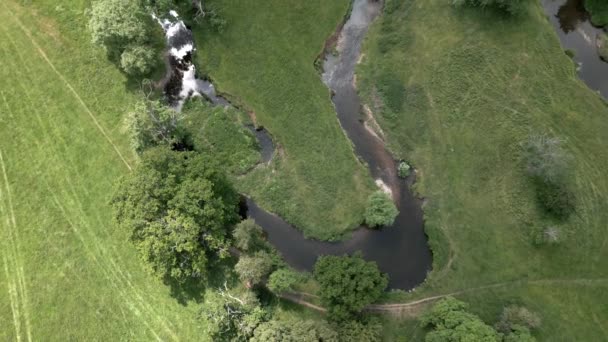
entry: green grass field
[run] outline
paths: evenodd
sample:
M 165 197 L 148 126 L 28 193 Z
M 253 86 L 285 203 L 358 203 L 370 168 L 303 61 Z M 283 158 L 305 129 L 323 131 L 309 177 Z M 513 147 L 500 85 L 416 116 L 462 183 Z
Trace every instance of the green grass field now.
M 141 95 L 127 92 L 124 77 L 107 61 L 103 52 L 90 44 L 83 13 L 89 2 L 34 1 L 25 7 L 16 1 L 8 0 L 0 4 L 0 126 L 0 232 L 2 268 L 0 272 L 0 341 L 164 340 L 186 340 L 201 339 L 202 330 L 196 318 L 197 305 L 182 306 L 170 296 L 170 289 L 145 273 L 126 234 L 114 229 L 109 201 L 116 179 L 129 171 L 135 161 L 123 129 L 123 116 Z
M 323 239 L 336 239 L 362 221 L 366 199 L 374 187 L 368 171 L 355 157 L 350 143 L 341 129 L 331 102 L 329 94 L 313 64 L 325 41 L 335 29 L 347 11 L 349 1 L 300 1 L 292 0 L 252 1 L 223 0 L 208 2 L 220 8 L 228 23 L 225 32 L 221 34 L 209 32 L 203 28 L 196 33 L 199 68 L 211 76 L 219 90 L 232 96 L 233 101 L 256 113 L 258 124 L 266 127 L 280 147 L 279 156 L 270 167 L 257 169 L 239 187 L 252 196 L 262 206 L 278 214 L 302 229 L 306 235 Z
M 412 294 L 388 296 L 391 301 L 411 299 L 469 289 L 463 298 L 473 304 L 471 309 L 492 323 L 505 303 L 522 303 L 542 314 L 544 322 L 538 336 L 542 341 L 607 340 L 608 312 L 605 308 L 608 272 L 606 260 L 608 256 L 608 178 L 605 171 L 608 167 L 608 108 L 605 102 L 578 79 L 571 61 L 562 50 L 557 37 L 538 4 L 531 4 L 527 15 L 517 19 L 510 19 L 489 11 L 468 8 L 454 9 L 445 0 L 389 1 L 385 15 L 371 29 L 364 49 L 365 57 L 358 71 L 360 91 L 388 137 L 390 147 L 396 155 L 412 162 L 419 172 L 416 190 L 429 201 L 425 207 L 426 227 L 434 253 L 434 269 L 425 285 Z M 563 224 L 543 215 L 537 204 L 532 183 L 525 174 L 519 145 L 530 133 L 551 133 L 564 139 L 566 148 L 573 157 L 574 175 L 570 181 L 577 198 L 577 212 Z M 558 225 L 567 239 L 559 246 L 533 247 L 530 232 L 539 226 Z M 403 324 L 406 335 L 423 336 L 414 323 Z M 473 290 L 489 284 L 504 284 L 497 288 Z

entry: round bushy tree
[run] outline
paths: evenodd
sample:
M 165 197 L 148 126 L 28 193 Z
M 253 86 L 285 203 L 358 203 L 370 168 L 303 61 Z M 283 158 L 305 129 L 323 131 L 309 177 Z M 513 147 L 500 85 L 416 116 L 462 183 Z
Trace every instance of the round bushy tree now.
M 189 279 L 203 277 L 206 272 L 209 256 L 224 257 L 228 255 L 230 228 L 239 220 L 238 211 L 239 197 L 224 175 L 210 159 L 194 152 L 178 152 L 161 147 L 148 150 L 142 155 L 141 162 L 136 169 L 122 180 L 112 201 L 116 220 L 120 226 L 131 233 L 131 238 L 138 250 L 141 257 L 153 272 L 163 278 L 183 282 Z
M 155 59 L 155 52 L 147 46 L 141 45 L 130 45 L 125 49 L 121 55 L 121 59 L 120 64 L 123 71 L 130 75 L 146 75 L 151 69 Z
M 233 233 L 233 237 L 235 241 L 235 247 L 244 252 L 249 252 L 256 249 L 262 248 L 266 246 L 266 242 L 264 238 L 264 234 L 262 228 L 258 225 L 257 225 L 253 219 L 246 219 L 239 223 L 235 228 Z
M 324 256 L 319 258 L 316 263 L 314 269 L 314 277 L 320 285 L 320 289 L 319 294 L 330 315 L 330 319 L 335 320 L 344 320 L 359 312 L 366 306 L 379 298 L 388 284 L 388 280 L 387 276 L 379 271 L 375 262 L 367 262 L 359 255 L 353 256 Z
M 294 285 L 306 281 L 306 275 L 300 273 L 288 268 L 281 268 L 272 273 L 269 278 L 267 285 L 270 290 L 276 293 L 279 293 L 291 290 L 293 289 Z
M 365 213 L 365 223 L 371 227 L 387 226 L 392 225 L 399 212 L 389 195 L 382 191 L 378 191 L 369 196 L 367 207 Z

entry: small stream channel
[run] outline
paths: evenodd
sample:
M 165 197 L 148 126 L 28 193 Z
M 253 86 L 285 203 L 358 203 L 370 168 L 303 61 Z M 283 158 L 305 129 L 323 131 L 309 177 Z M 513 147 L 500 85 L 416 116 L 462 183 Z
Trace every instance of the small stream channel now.
M 400 213 L 392 226 L 377 230 L 359 227 L 348 240 L 336 242 L 326 242 L 305 238 L 300 231 L 277 216 L 262 209 L 251 199 L 247 199 L 247 215 L 263 228 L 269 241 L 282 255 L 286 262 L 296 269 L 311 271 L 318 256 L 352 254 L 360 250 L 366 260 L 375 261 L 381 270 L 390 276 L 389 288 L 410 290 L 423 282 L 431 268 L 432 258 L 425 234 L 421 201 L 414 197 L 409 188 L 409 183 L 397 177 L 397 163 L 379 138 L 366 128 L 362 119 L 361 104 L 353 81 L 355 68 L 360 55 L 361 45 L 371 23 L 381 12 L 383 2 L 372 0 L 354 0 L 351 15 L 342 28 L 337 48 L 339 54 L 335 56 L 328 53 L 325 57 L 322 79 L 332 92 L 332 98 L 340 123 L 352 142 L 356 153 L 368 164 L 372 176 L 378 183 L 382 183 L 390 190 Z M 165 94 L 172 105 L 179 110 L 184 100 L 191 96 L 204 96 L 216 105 L 230 105 L 225 99 L 216 95 L 213 85 L 206 81 L 196 79 L 192 56 L 194 49 L 192 34 L 178 18 L 177 14 L 172 11 L 173 21 L 158 20 L 165 30 L 169 47 L 168 62 L 172 69 L 165 79 L 170 80 L 164 86 Z M 260 142 L 263 162 L 270 160 L 274 150 L 271 138 L 264 130 L 253 130 Z
M 608 63 L 601 60 L 597 50 L 597 36 L 604 31 L 601 29 L 593 26 L 590 21 L 590 16 L 584 7 L 583 0 L 543 0 L 542 5 L 557 33 L 564 49 L 572 50 L 575 54 L 574 59 L 579 66 L 578 71 L 579 76 L 592 90 L 597 91 L 606 99 L 608 99 Z

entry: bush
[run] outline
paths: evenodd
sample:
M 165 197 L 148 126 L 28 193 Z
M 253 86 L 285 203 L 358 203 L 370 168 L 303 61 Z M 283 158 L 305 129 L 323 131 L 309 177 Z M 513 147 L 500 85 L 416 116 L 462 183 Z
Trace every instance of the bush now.
M 247 255 L 241 256 L 234 268 L 241 280 L 245 282 L 248 287 L 261 283 L 272 270 L 274 264 L 272 256 L 267 251 L 259 251 L 251 256 Z
M 467 312 L 468 305 L 452 297 L 446 297 L 434 305 L 432 309 L 421 317 L 421 324 L 432 329 L 426 334 L 425 341 L 430 342 L 459 341 L 493 341 L 497 342 L 501 340 L 499 334 L 490 326 L 486 324 L 477 316 L 471 313 Z
M 558 219 L 563 220 L 567 219 L 575 209 L 575 197 L 566 184 L 562 182 L 558 183 L 550 182 L 544 183 L 538 182 L 537 186 L 537 199 L 547 213 Z
M 249 252 L 266 246 L 266 242 L 264 238 L 264 233 L 261 227 L 255 223 L 254 219 L 246 219 L 238 224 L 235 228 L 233 233 L 233 237 L 235 241 L 235 247 L 244 252 Z
M 307 277 L 303 274 L 288 268 L 281 268 L 272 273 L 269 278 L 267 286 L 272 291 L 276 293 L 280 293 L 288 291 L 293 290 L 294 285 L 305 282 Z
M 327 308 L 330 315 L 329 318 L 336 321 L 342 321 L 350 318 L 361 311 L 364 307 L 378 299 L 382 294 L 388 283 L 388 277 L 379 271 L 375 262 L 367 262 L 359 255 L 353 256 L 327 256 L 319 257 L 314 268 L 314 277 L 318 282 L 320 286 L 319 294 L 323 303 Z
M 398 176 L 401 178 L 407 178 L 411 173 L 411 169 L 410 165 L 406 162 L 405 161 L 401 161 L 399 164 L 398 169 Z
M 562 234 L 560 229 L 554 226 L 549 226 L 547 227 L 543 227 L 537 228 L 534 233 L 533 240 L 534 244 L 539 245 L 551 245 L 560 243 L 563 239 Z
M 604 0 L 585 0 L 584 4 L 586 9 L 590 12 L 591 16 L 591 20 L 593 24 L 599 26 L 603 26 L 608 25 L 608 3 Z
M 600 57 L 600 58 L 606 62 L 608 62 L 608 34 L 604 33 L 602 33 L 598 35 L 597 39 L 598 53 Z
M 378 191 L 369 196 L 367 207 L 365 213 L 365 223 L 371 227 L 386 226 L 392 225 L 399 212 L 389 195 L 388 195 L 382 191 Z
M 527 308 L 519 306 L 512 305 L 504 308 L 498 323 L 495 326 L 497 330 L 505 334 L 507 334 L 519 327 L 524 327 L 531 330 L 539 328 L 541 324 L 541 320 L 538 314 L 530 311 Z
M 505 11 L 505 12 L 513 15 L 521 13 L 525 8 L 530 1 L 528 0 L 452 0 L 452 4 L 455 6 L 459 6 L 466 5 L 480 7 L 493 7 Z
M 121 56 L 120 64 L 123 71 L 130 75 L 136 76 L 148 74 L 155 63 L 155 51 L 144 45 L 131 45 L 125 49 Z
M 185 131 L 180 125 L 181 115 L 177 112 L 158 101 L 149 101 L 145 100 L 137 103 L 133 111 L 129 112 L 127 118 L 127 127 L 129 134 L 132 148 L 138 153 L 141 154 L 147 149 L 161 145 L 171 146 L 185 143 L 187 135 Z

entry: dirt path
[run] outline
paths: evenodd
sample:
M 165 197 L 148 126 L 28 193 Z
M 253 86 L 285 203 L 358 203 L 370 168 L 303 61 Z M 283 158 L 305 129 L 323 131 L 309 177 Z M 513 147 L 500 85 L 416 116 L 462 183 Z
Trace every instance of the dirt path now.
M 564 285 L 587 286 L 608 286 L 608 278 L 590 279 L 580 278 L 578 279 L 550 279 L 528 280 L 519 280 L 492 284 L 428 297 L 408 302 L 402 303 L 372 304 L 367 306 L 363 311 L 386 314 L 401 317 L 416 317 L 430 304 L 440 299 L 450 296 L 455 296 L 467 293 L 473 293 L 496 288 L 523 285 Z M 326 309 L 308 301 L 304 298 L 319 298 L 312 294 L 296 292 L 292 293 L 281 294 L 280 297 L 290 301 L 307 307 L 320 312 L 326 312 Z

